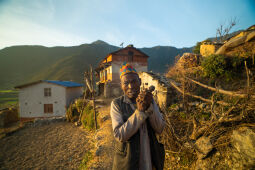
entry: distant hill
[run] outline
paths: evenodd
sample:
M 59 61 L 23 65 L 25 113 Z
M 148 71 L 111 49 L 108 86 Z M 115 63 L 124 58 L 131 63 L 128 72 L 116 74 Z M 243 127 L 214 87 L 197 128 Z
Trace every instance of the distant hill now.
M 88 70 L 90 63 L 93 67 L 97 67 L 98 63 L 108 54 L 119 49 L 119 47 L 108 44 L 103 41 L 99 40 L 89 44 L 83 44 L 79 46 L 63 47 L 26 46 L 14 46 L 5 48 L 0 51 L 0 89 L 12 89 L 14 86 L 33 81 L 42 79 L 57 80 L 72 80 L 78 82 L 82 82 L 82 74 L 86 68 Z M 141 48 L 140 50 L 150 56 L 149 60 L 148 69 L 154 72 L 164 73 L 169 65 L 173 65 L 175 56 L 179 54 L 181 55 L 185 52 L 191 52 L 192 48 L 184 48 L 178 49 L 174 47 L 164 46 L 158 46 L 150 48 Z
M 192 52 L 192 48 L 177 48 L 169 46 L 155 46 L 157 47 L 147 48 L 140 48 L 142 49 L 139 49 L 151 57 L 149 58 L 148 63 L 148 71 L 151 71 L 159 73 L 164 73 L 166 72 L 168 67 L 174 65 L 175 59 L 175 58 L 177 55 L 181 55 L 184 53 L 188 52 Z

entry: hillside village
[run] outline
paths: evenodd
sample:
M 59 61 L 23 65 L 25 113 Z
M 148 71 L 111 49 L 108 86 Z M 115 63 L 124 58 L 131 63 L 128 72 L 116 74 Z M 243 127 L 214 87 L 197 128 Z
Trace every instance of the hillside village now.
M 114 140 L 112 134 L 111 119 L 109 113 L 111 100 L 123 94 L 120 86 L 119 69 L 121 64 L 126 61 L 132 64 L 137 70 L 142 81 L 141 89 L 149 88 L 152 84 L 155 88 L 153 94 L 155 99 L 164 115 L 166 126 L 162 135 L 158 136 L 159 140 L 163 143 L 166 151 L 165 162 L 165 169 L 251 169 L 255 167 L 255 122 L 255 63 L 255 27 L 254 25 L 229 38 L 223 43 L 207 40 L 200 43 L 199 52 L 192 53 L 191 50 L 183 49 L 177 53 L 172 66 L 168 68 L 164 74 L 149 70 L 156 62 L 145 49 L 138 49 L 131 45 L 119 49 L 112 47 L 111 51 L 104 51 L 104 56 L 99 60 L 93 70 L 86 70 L 83 76 L 85 80 L 79 82 L 63 80 L 39 80 L 15 86 L 19 94 L 19 108 L 15 107 L 0 110 L 0 144 L 7 142 L 11 144 L 4 147 L 4 152 L 12 158 L 5 159 L 4 153 L 0 153 L 0 163 L 3 168 L 14 167 L 23 162 L 22 167 L 30 169 L 33 165 L 24 163 L 44 153 L 34 152 L 38 155 L 32 154 L 33 150 L 25 149 L 30 146 L 35 150 L 39 144 L 47 147 L 39 146 L 41 150 L 55 148 L 46 140 L 63 140 L 63 143 L 56 143 L 56 152 L 65 156 L 65 147 L 67 147 L 67 157 L 61 158 L 56 154 L 54 161 L 57 165 L 33 162 L 40 168 L 63 168 L 57 164 L 63 164 L 72 169 L 111 169 Z M 12 157 L 10 153 L 14 153 L 16 148 L 10 149 L 13 140 L 19 140 L 18 147 L 23 147 L 22 151 L 26 159 Z M 22 144 L 25 137 L 21 140 L 22 133 L 27 137 L 33 134 L 36 138 L 30 139 L 33 143 Z M 51 136 L 44 140 L 37 134 L 35 128 L 43 134 Z M 69 62 L 70 58 L 65 58 L 56 63 Z M 51 156 L 47 154 L 47 158 L 38 161 L 48 161 Z M 49 135 L 46 130 L 52 130 Z M 67 135 L 68 140 L 62 139 Z M 23 156 L 20 152 L 16 156 Z M 15 159 L 16 163 L 11 163 Z

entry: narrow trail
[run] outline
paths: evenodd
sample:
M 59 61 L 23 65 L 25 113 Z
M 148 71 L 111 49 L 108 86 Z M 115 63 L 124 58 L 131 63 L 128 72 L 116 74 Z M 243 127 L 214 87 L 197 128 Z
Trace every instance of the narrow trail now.
M 58 122 L 50 124 L 34 127 L 27 127 L 18 131 L 14 133 L 9 136 L 5 137 L 0 140 L 0 169 L 65 169 L 75 169 L 79 168 L 79 166 L 85 152 L 89 150 L 91 145 L 88 141 L 86 136 L 87 134 L 85 130 L 80 128 L 75 127 L 73 124 L 66 122 Z
M 99 113 L 99 123 L 100 127 L 99 128 L 96 132 L 94 136 L 94 143 L 95 147 L 93 151 L 91 152 L 93 152 L 95 156 L 94 156 L 93 160 L 90 161 L 88 165 L 89 169 L 99 169 L 110 170 L 112 169 L 112 165 L 114 149 L 113 144 L 114 146 L 114 140 L 112 130 L 112 125 L 110 115 L 110 104 L 111 100 L 107 100 L 105 104 L 101 107 L 98 109 Z

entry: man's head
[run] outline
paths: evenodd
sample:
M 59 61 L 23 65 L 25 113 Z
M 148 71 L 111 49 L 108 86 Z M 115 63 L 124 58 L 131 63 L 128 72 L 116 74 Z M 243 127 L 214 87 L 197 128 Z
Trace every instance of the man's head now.
M 141 80 L 140 79 L 138 75 L 139 74 L 133 73 L 128 73 L 124 75 L 121 78 L 121 87 L 125 95 L 129 98 L 133 100 L 136 99 L 140 91 Z
M 122 64 L 120 71 L 121 87 L 125 95 L 129 98 L 133 100 L 135 100 L 138 95 L 140 91 L 141 80 L 140 79 L 135 69 L 129 64 L 125 62 L 125 63 Z

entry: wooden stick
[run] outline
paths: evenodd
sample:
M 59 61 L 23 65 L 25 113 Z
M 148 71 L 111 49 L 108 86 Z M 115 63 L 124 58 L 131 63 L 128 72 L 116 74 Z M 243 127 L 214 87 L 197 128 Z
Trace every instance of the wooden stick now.
M 191 94 L 187 92 L 185 94 L 192 97 L 196 98 L 209 103 L 212 103 L 212 101 L 208 99 L 203 98 L 203 97 Z M 183 91 L 172 81 L 168 82 L 178 91 L 183 94 Z M 229 104 L 225 102 L 221 101 L 217 101 L 216 103 L 221 105 L 228 106 Z
M 250 84 L 249 77 L 249 71 L 248 70 L 246 61 L 244 61 L 246 71 L 247 79 L 247 95 L 249 95 L 249 88 Z
M 247 94 L 240 94 L 233 91 L 228 91 L 220 89 L 219 89 L 206 85 L 194 80 L 187 77 L 184 77 L 194 83 L 199 85 L 207 89 L 217 92 L 228 95 L 233 96 L 234 96 L 238 97 L 243 98 L 247 97 Z M 254 94 L 253 96 L 250 97 L 255 98 Z
M 95 129 L 97 129 L 97 119 L 95 105 L 95 95 L 93 83 L 93 70 L 91 64 L 90 67 L 90 74 L 91 78 L 90 76 L 91 81 L 92 95 L 93 104 L 94 116 L 95 125 Z

